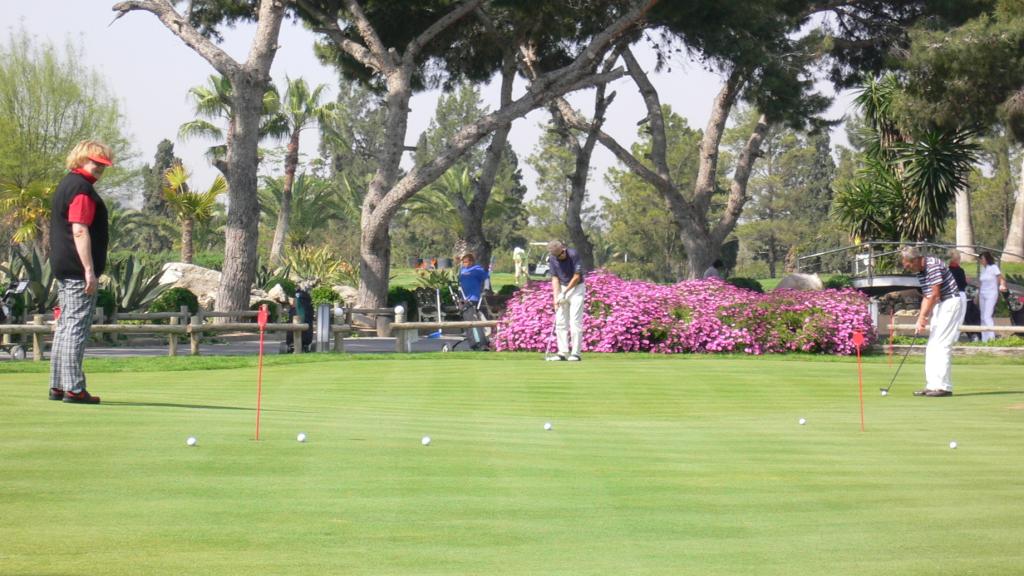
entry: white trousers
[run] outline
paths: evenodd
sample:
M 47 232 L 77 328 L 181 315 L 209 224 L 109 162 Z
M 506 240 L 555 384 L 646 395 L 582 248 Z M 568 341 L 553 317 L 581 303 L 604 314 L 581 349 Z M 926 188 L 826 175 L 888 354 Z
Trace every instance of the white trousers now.
M 585 285 L 580 283 L 566 293 L 561 305 L 556 308 L 555 315 L 555 325 L 558 348 L 558 354 L 564 356 L 570 354 L 579 355 L 581 348 L 583 318 L 585 294 Z M 572 345 L 570 352 L 569 338 L 571 333 Z
M 961 298 L 954 297 L 936 304 L 931 317 L 930 333 L 926 349 L 925 366 L 926 388 L 932 390 L 943 390 L 952 391 L 953 387 L 951 377 L 951 363 L 952 347 L 959 337 L 959 330 L 963 315 L 963 306 Z
M 993 292 L 989 293 L 984 291 L 979 293 L 980 322 L 982 326 L 994 326 L 994 321 L 993 316 L 997 301 L 999 296 L 998 292 Z M 995 333 L 990 331 L 980 333 L 983 342 L 991 340 L 995 338 Z

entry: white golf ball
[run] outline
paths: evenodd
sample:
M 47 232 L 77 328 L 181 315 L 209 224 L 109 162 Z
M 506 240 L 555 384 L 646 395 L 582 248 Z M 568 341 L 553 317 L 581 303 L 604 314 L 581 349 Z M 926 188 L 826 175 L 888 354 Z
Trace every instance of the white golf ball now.
M 949 443 L 949 447 L 952 449 L 956 449 L 958 445 L 956 441 L 952 441 Z
M 550 422 L 546 422 L 544 425 L 544 430 L 551 430 L 553 427 L 551 423 Z
M 308 436 L 304 433 L 299 433 L 296 438 L 298 442 L 303 443 L 306 441 L 307 437 Z
M 193 436 L 191 436 L 187 438 L 186 443 L 188 446 L 195 446 L 197 443 L 197 438 Z
M 888 391 L 883 389 L 882 391 L 881 389 L 881 394 L 882 396 L 886 396 L 888 395 Z
M 801 425 L 805 425 L 807 421 L 806 420 L 805 418 L 800 418 L 798 422 Z
M 424 436 L 421 441 L 422 445 L 426 446 L 430 445 L 432 439 L 428 436 Z

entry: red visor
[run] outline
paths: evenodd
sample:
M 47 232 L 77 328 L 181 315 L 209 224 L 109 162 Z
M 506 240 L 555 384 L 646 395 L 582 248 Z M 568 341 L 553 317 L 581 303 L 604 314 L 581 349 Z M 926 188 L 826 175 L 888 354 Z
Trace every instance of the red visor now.
M 88 156 L 88 159 L 92 161 L 97 164 L 100 164 L 106 166 L 112 166 L 112 161 L 106 157 L 101 155 L 97 155 L 95 156 Z

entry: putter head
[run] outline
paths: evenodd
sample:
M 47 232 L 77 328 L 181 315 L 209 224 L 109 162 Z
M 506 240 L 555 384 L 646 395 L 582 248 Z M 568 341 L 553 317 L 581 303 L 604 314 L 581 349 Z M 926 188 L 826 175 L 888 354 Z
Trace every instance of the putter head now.
M 889 392 L 890 391 L 886 388 L 880 388 L 880 392 L 882 396 L 887 396 Z

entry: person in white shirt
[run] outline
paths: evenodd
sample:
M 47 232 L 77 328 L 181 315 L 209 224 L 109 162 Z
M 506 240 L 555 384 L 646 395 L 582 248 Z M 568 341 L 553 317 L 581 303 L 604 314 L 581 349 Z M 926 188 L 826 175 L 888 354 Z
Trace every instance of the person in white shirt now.
M 514 273 L 514 283 L 519 285 L 521 276 L 525 279 L 528 275 L 524 267 L 525 251 L 522 247 L 516 246 L 513 251 Z
M 992 254 L 987 251 L 981 254 L 982 269 L 979 278 L 979 306 L 981 314 L 981 326 L 994 326 L 993 313 L 998 300 L 999 292 L 1007 290 L 1005 280 Z M 995 332 L 982 332 L 982 342 L 989 341 L 995 338 Z

